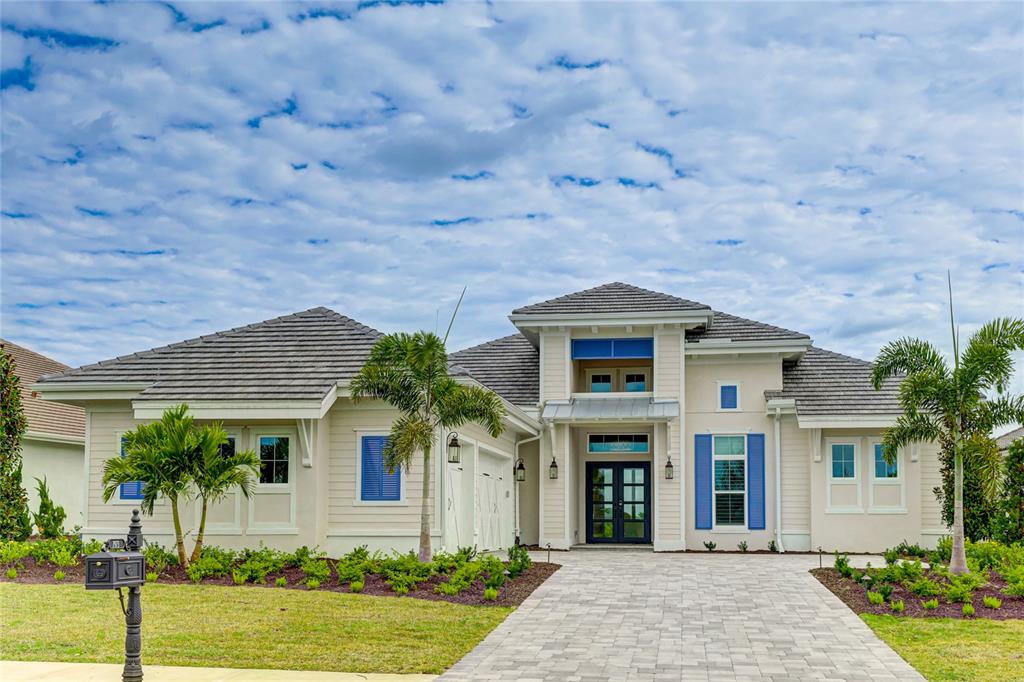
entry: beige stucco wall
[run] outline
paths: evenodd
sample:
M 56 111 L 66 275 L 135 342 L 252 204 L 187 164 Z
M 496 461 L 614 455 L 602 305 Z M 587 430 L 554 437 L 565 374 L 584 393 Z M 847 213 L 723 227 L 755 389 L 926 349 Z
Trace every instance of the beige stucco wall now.
M 45 478 L 50 496 L 54 503 L 64 508 L 66 515 L 64 527 L 68 532 L 83 524 L 83 506 L 85 486 L 84 477 L 84 445 L 67 444 L 26 438 L 22 445 L 22 483 L 28 494 L 29 508 L 33 513 L 37 512 L 39 503 L 36 478 Z

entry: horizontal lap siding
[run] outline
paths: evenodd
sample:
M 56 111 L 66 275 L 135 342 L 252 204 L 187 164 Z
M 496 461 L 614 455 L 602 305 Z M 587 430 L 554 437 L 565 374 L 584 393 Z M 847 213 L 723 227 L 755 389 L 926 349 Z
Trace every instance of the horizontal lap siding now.
M 918 445 L 919 466 L 921 473 L 921 530 L 930 531 L 945 529 L 941 514 L 941 507 L 933 491 L 936 487 L 941 486 L 941 473 L 939 459 L 939 445 L 923 443 Z
M 658 478 L 658 498 L 654 501 L 658 516 L 658 533 L 654 540 L 674 541 L 682 538 L 680 505 L 681 491 L 679 479 L 685 475 L 680 454 L 680 445 L 682 437 L 679 420 L 669 421 L 666 428 L 656 427 L 659 431 L 659 450 L 656 461 L 657 470 L 652 470 L 651 475 Z M 681 338 L 679 334 L 663 333 L 656 335 L 655 349 L 657 354 L 653 390 L 657 397 L 679 399 L 681 384 Z M 675 469 L 675 480 L 664 480 L 665 453 L 670 457 Z M 664 441 L 668 438 L 667 448 Z
M 799 428 L 795 417 L 786 416 L 781 420 L 781 444 L 782 530 L 787 532 L 792 531 L 810 531 L 810 459 L 808 432 Z
M 543 445 L 541 477 L 543 489 L 542 494 L 544 508 L 542 536 L 550 539 L 565 538 L 565 488 L 563 478 L 566 474 L 567 464 L 565 460 L 565 439 L 567 432 L 567 427 L 556 427 L 556 433 L 555 458 L 559 468 L 559 479 L 555 480 L 548 479 L 548 470 L 551 460 L 551 442 L 549 433 L 544 434 L 542 440 Z
M 542 371 L 542 391 L 541 400 L 564 399 L 569 398 L 566 388 L 567 359 L 566 354 L 566 334 L 543 333 L 542 338 L 542 357 L 541 361 Z

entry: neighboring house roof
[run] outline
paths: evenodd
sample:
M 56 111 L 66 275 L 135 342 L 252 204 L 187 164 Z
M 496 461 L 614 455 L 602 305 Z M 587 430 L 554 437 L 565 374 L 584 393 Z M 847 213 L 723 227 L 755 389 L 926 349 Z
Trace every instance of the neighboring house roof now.
M 881 390 L 876 391 L 871 384 L 872 363 L 812 346 L 798 359 L 785 361 L 783 365 L 783 389 L 779 391 L 765 391 L 767 398 L 793 398 L 796 402 L 797 413 L 801 415 L 832 415 L 897 414 L 902 412 L 898 399 L 899 378 L 894 378 L 886 381 Z
M 805 334 L 763 323 L 738 317 L 715 311 L 710 328 L 700 327 L 686 332 L 687 341 L 694 342 L 705 340 L 760 341 L 791 340 L 798 340 L 809 341 L 810 337 Z
M 322 399 L 337 382 L 354 376 L 364 362 L 371 348 L 382 333 L 326 308 L 319 307 L 305 311 L 85 366 L 41 379 L 40 383 L 62 385 L 91 382 L 152 384 L 140 393 L 145 400 L 264 400 L 295 400 Z
M 688 311 L 710 310 L 708 306 L 700 303 L 618 282 L 614 282 L 518 308 L 512 311 L 512 315 L 531 314 L 568 314 L 591 313 L 597 314 L 643 312 Z
M 513 404 L 527 406 L 536 406 L 539 401 L 539 352 L 523 334 L 514 334 L 459 351 L 448 355 L 454 373 L 458 374 L 460 369 L 479 382 Z
M 1000 436 L 996 440 L 998 448 L 1000 451 L 1008 449 L 1011 443 L 1020 438 L 1024 438 L 1024 427 L 1021 427 Z
M 45 400 L 29 389 L 41 375 L 68 370 L 68 366 L 11 342 L 0 339 L 4 351 L 13 357 L 16 375 L 20 380 L 22 406 L 27 422 L 27 431 L 37 434 L 50 434 L 67 437 L 84 439 L 85 431 L 85 414 L 83 408 Z

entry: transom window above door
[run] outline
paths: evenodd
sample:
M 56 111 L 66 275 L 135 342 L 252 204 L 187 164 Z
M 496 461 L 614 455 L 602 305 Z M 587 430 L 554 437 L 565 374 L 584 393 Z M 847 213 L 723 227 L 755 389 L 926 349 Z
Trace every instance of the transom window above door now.
M 588 434 L 588 452 L 594 453 L 615 452 L 624 452 L 645 453 L 649 452 L 649 434 Z

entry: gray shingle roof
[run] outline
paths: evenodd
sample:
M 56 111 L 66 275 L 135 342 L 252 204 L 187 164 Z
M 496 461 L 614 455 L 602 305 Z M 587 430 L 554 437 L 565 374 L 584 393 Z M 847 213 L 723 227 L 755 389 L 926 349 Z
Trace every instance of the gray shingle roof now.
M 700 303 L 618 282 L 614 282 L 515 309 L 512 315 L 531 314 L 617 313 L 642 312 L 689 311 L 709 310 L 708 306 Z
M 539 401 L 539 351 L 521 334 L 514 334 L 450 354 L 449 361 L 455 374 L 460 369 L 511 403 L 524 406 L 536 406 Z
M 1024 427 L 1021 427 L 1002 435 L 996 439 L 997 445 L 999 450 L 1005 450 L 1009 448 L 1010 444 L 1016 440 L 1024 437 Z
M 811 346 L 798 360 L 783 362 L 783 389 L 779 391 L 765 391 L 767 398 L 794 398 L 798 415 L 847 414 L 852 415 L 897 414 L 902 412 L 897 395 L 900 378 L 889 379 L 880 390 L 876 391 L 871 384 L 872 363 Z
M 710 328 L 702 327 L 686 331 L 687 341 L 700 341 L 704 340 L 715 341 L 721 340 L 744 341 L 809 340 L 809 336 L 805 334 L 763 323 L 738 317 L 715 311 Z
M 322 399 L 338 380 L 351 378 L 362 365 L 380 332 L 326 308 L 319 307 L 305 311 L 85 366 L 41 379 L 42 384 L 70 384 L 92 382 L 151 383 L 141 394 L 144 399 L 172 400 L 259 400 L 263 399 L 286 400 Z
M 0 350 L 8 354 L 15 361 L 14 371 L 20 382 L 22 403 L 28 431 L 75 437 L 85 437 L 85 411 L 80 407 L 62 404 L 44 399 L 28 388 L 44 374 L 64 371 L 71 368 L 64 364 L 6 340 L 0 339 Z

